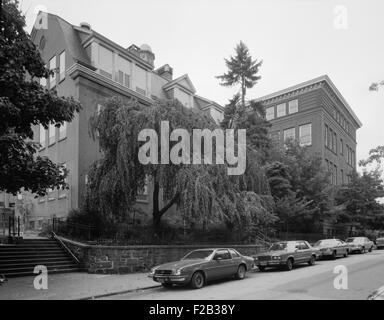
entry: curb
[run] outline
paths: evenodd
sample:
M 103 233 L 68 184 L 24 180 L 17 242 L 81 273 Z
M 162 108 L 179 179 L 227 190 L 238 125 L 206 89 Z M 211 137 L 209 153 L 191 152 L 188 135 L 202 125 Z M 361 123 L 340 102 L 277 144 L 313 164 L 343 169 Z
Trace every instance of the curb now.
M 117 295 L 129 293 L 134 292 L 143 291 L 161 287 L 161 285 L 153 285 L 155 286 L 141 287 L 143 288 L 130 289 L 114 292 L 107 293 L 98 295 L 88 296 L 88 297 L 73 299 L 76 300 L 94 300 L 100 298 Z

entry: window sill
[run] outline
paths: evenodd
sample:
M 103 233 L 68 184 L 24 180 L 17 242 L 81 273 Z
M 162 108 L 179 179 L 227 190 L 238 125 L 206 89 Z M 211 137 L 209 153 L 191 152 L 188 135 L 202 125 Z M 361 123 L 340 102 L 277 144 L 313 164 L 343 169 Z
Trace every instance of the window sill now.
M 38 200 L 38 203 L 41 204 L 46 202 L 46 199 L 42 200 Z
M 67 197 L 67 195 L 62 195 L 58 197 L 59 201 L 61 199 L 66 199 Z
M 148 204 L 149 203 L 149 199 L 136 199 L 136 202 L 139 203 Z
M 55 198 L 48 198 L 48 202 L 51 202 L 55 200 Z

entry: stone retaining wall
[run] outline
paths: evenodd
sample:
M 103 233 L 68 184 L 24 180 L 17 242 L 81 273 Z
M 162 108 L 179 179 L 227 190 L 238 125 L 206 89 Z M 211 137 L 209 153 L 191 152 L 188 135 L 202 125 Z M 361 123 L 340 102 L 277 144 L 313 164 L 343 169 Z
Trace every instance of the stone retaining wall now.
M 145 272 L 149 271 L 154 266 L 164 263 L 178 260 L 191 250 L 206 248 L 230 247 L 236 249 L 242 254 L 251 256 L 261 251 L 264 247 L 260 245 L 177 245 L 157 245 L 135 246 L 106 246 L 88 245 L 73 241 L 59 237 L 81 262 L 83 267 L 90 273 L 98 273 L 109 274 L 122 273 Z

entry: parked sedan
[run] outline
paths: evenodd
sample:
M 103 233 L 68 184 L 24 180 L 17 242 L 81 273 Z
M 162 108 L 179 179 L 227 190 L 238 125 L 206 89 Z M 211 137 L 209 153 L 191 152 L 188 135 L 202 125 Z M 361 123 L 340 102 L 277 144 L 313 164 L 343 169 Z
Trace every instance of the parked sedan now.
M 319 257 L 322 258 L 329 258 L 336 259 L 336 257 L 340 256 L 347 257 L 349 253 L 349 246 L 346 242 L 336 239 L 325 239 L 317 241 L 314 245 L 314 248 L 318 249 L 320 254 Z
M 151 271 L 149 275 L 153 280 L 160 283 L 165 287 L 170 287 L 174 284 L 186 285 L 190 284 L 192 288 L 198 289 L 203 287 L 205 283 L 209 281 L 233 276 L 237 279 L 243 279 L 248 271 L 254 267 L 254 262 L 253 258 L 242 255 L 236 250 L 229 248 L 218 248 L 216 249 L 205 249 L 195 250 L 189 253 L 179 261 L 164 264 L 154 267 Z
M 268 251 L 254 256 L 255 262 L 260 271 L 264 271 L 265 269 L 270 267 L 277 268 L 284 268 L 289 271 L 292 270 L 295 265 L 302 263 L 307 263 L 311 265 L 315 264 L 315 261 L 317 257 L 317 250 L 312 247 L 307 241 L 284 241 L 280 242 L 277 242 L 272 245 Z
M 384 237 L 381 237 L 376 239 L 376 243 L 377 249 L 384 249 Z
M 371 252 L 373 250 L 374 244 L 373 242 L 366 237 L 351 237 L 346 239 L 347 244 L 350 246 L 350 253 L 355 252 L 364 253 L 367 251 Z

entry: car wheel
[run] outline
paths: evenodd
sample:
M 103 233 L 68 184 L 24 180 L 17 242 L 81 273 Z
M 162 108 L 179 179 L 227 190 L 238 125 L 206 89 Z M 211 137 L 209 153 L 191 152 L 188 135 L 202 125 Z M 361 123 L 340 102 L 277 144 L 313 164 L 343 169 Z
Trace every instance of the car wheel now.
M 200 273 L 199 271 L 193 274 L 191 281 L 191 287 L 194 289 L 199 289 L 203 287 L 205 282 L 205 280 L 204 276 L 201 271 Z
M 291 271 L 293 268 L 293 258 L 292 260 L 291 258 L 287 260 L 285 268 L 287 271 Z
M 331 257 L 333 261 L 334 260 L 335 260 L 337 256 L 337 252 L 335 251 L 334 250 Z
M 259 271 L 264 272 L 265 271 L 265 267 L 263 266 L 258 266 Z
M 314 265 L 315 264 L 315 260 L 316 260 L 314 256 L 312 255 L 308 263 L 310 266 Z
M 165 288 L 171 288 L 173 285 L 170 283 L 162 283 L 162 286 Z
M 243 264 L 239 266 L 237 272 L 235 276 L 236 279 L 240 280 L 245 278 L 246 272 L 246 268 Z

